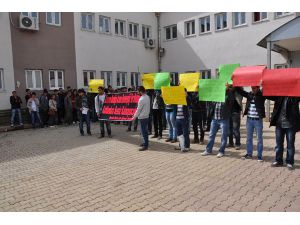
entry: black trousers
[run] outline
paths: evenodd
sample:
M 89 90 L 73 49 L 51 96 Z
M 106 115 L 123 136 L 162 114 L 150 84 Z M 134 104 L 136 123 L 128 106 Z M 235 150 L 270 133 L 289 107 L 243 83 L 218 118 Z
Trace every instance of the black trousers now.
M 40 109 L 39 114 L 40 112 L 40 117 L 44 125 L 47 124 L 48 124 L 49 115 L 48 114 L 48 109 L 44 110 L 45 109 Z
M 204 139 L 205 131 L 204 129 L 206 120 L 205 115 L 205 113 L 199 112 L 192 112 L 192 122 L 194 134 L 194 140 L 199 140 L 199 134 L 198 127 L 200 130 L 200 141 L 203 141 Z
M 153 109 L 153 117 L 154 133 L 155 131 L 154 135 L 157 136 L 162 136 L 163 126 L 163 109 Z

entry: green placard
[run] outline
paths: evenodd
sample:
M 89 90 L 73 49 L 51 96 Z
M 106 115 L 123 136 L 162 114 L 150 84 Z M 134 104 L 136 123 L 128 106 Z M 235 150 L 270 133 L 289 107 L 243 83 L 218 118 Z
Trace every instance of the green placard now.
M 200 79 L 199 82 L 199 100 L 202 101 L 222 102 L 225 102 L 225 98 L 226 86 L 225 87 L 226 82 L 224 80 L 216 79 Z
M 161 73 L 156 73 L 154 81 L 154 88 L 155 90 L 159 90 L 162 88 L 160 87 L 166 86 L 170 86 L 170 74 L 168 72 L 165 72 Z
M 223 80 L 229 83 L 230 84 L 232 84 L 232 75 L 235 69 L 241 66 L 240 65 L 239 63 L 237 64 L 232 64 L 220 65 L 219 68 L 219 79 L 222 80 Z

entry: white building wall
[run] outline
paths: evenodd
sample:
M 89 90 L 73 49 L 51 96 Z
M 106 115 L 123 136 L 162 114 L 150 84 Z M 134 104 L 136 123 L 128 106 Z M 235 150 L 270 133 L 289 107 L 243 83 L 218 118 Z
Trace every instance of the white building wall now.
M 291 57 L 292 61 L 291 66 L 292 67 L 300 68 L 300 51 L 296 51 L 291 53 Z
M 295 14 L 275 19 L 274 13 L 268 13 L 268 20 L 263 22 L 257 23 L 252 23 L 252 12 L 246 13 L 246 25 L 241 27 L 233 28 L 233 20 L 232 13 L 227 13 L 227 17 L 228 29 L 221 31 L 215 31 L 215 13 L 161 13 L 162 40 L 162 47 L 166 49 L 165 55 L 162 59 L 162 71 L 178 72 L 193 71 L 211 69 L 212 75 L 215 75 L 215 71 L 220 64 L 224 64 L 239 63 L 243 66 L 267 64 L 267 50 L 256 45 L 264 37 L 272 31 L 295 17 Z M 204 34 L 199 34 L 199 18 L 210 14 L 211 32 Z M 196 36 L 184 38 L 184 22 L 195 18 Z M 165 27 L 173 24 L 177 24 L 177 40 L 165 41 Z M 272 65 L 277 64 L 286 63 L 286 59 L 277 53 L 272 52 Z
M 9 13 L 5 12 L 0 12 L 0 32 L 1 30 L 0 39 L 0 69 L 3 70 L 4 80 L 4 90 L 0 90 L 0 110 L 10 109 L 10 104 L 9 97 L 11 96 L 11 92 L 15 89 L 14 80 L 14 74 L 13 63 L 12 52 L 11 35 L 10 26 Z
M 155 14 L 147 12 L 145 13 L 130 13 L 124 12 L 116 13 L 105 12 L 101 13 L 95 13 L 95 32 L 83 31 L 81 28 L 81 13 L 74 13 L 75 39 L 77 82 L 78 88 L 83 87 L 83 70 L 92 70 L 96 71 L 96 78 L 100 78 L 100 71 L 113 71 L 113 87 L 116 87 L 116 71 L 127 72 L 127 86 L 130 86 L 130 72 L 153 72 L 157 71 L 157 48 L 153 49 L 146 49 L 144 46 L 144 42 L 142 39 L 142 24 L 151 26 L 151 34 L 152 38 L 157 39 L 157 25 Z M 101 34 L 99 31 L 99 15 L 110 17 L 111 25 L 111 34 Z M 126 20 L 126 37 L 115 36 L 115 19 Z M 129 33 L 128 22 L 139 23 L 139 40 L 129 39 L 128 34 Z

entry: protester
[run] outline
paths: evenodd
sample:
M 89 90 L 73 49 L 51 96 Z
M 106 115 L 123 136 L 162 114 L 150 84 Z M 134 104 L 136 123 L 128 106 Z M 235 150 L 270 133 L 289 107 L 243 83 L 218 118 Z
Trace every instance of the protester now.
M 156 90 L 154 93 L 154 97 L 152 107 L 153 120 L 154 128 L 154 136 L 150 137 L 153 138 L 158 138 L 158 140 L 162 139 L 163 123 L 163 118 L 164 102 L 162 97 L 160 91 Z
M 26 89 L 26 94 L 25 96 L 26 106 L 28 101 L 31 97 L 31 90 L 30 89 Z
M 182 152 L 186 152 L 190 150 L 190 141 L 188 128 L 189 124 L 189 118 L 190 116 L 189 111 L 189 107 L 191 103 L 187 93 L 186 89 L 185 89 L 187 105 L 177 105 L 176 118 L 176 125 L 177 133 L 179 141 L 179 147 L 175 147 L 176 150 L 181 150 Z M 184 140 L 184 146 L 182 146 L 182 141 L 181 143 L 180 139 Z
M 48 90 L 46 89 L 44 89 L 42 94 L 39 99 L 40 104 L 40 108 L 39 111 L 40 117 L 44 125 L 47 125 L 48 124 L 49 114 L 48 116 L 49 105 Z
M 103 106 L 106 96 L 106 95 L 104 92 L 104 88 L 100 86 L 98 88 L 98 94 L 95 98 L 95 110 L 97 114 L 97 115 L 99 119 L 102 113 Z M 110 138 L 112 137 L 111 132 L 111 125 L 109 120 L 99 120 L 100 122 L 100 134 L 99 138 L 101 138 L 105 137 L 105 133 L 104 124 L 104 122 L 107 130 L 108 136 Z
M 152 102 L 153 104 L 153 99 L 154 91 L 149 89 L 147 90 L 146 91 L 146 92 L 148 96 L 150 99 L 150 110 L 148 124 L 148 135 L 152 135 L 152 123 L 153 111 L 153 107 Z
M 167 123 L 168 123 L 169 131 L 169 135 L 167 140 L 165 141 L 173 143 L 177 142 L 177 137 L 176 120 L 176 109 L 177 111 L 176 105 L 173 105 L 167 104 L 165 107 Z
M 90 113 L 89 115 L 90 108 L 86 94 L 84 90 L 85 89 L 79 89 L 78 92 L 79 95 L 76 101 L 76 107 L 78 112 L 79 120 L 79 125 L 80 133 L 83 137 L 84 135 L 83 124 L 85 121 L 87 128 L 87 134 L 90 135 L 91 135 L 90 126 Z
M 275 103 L 271 119 L 270 126 L 275 126 L 276 128 L 275 135 L 276 133 L 275 161 L 270 166 L 275 167 L 283 166 L 284 139 L 286 137 L 287 146 L 286 163 L 288 169 L 293 171 L 294 167 L 295 144 L 296 132 L 300 131 L 300 120 L 299 105 L 300 97 L 268 97 L 268 99 L 275 101 Z
M 65 97 L 64 92 L 62 88 L 59 88 L 59 90 L 57 96 L 58 98 L 56 99 L 57 103 L 58 115 L 58 124 L 62 124 L 64 121 L 64 108 L 65 110 L 64 103 L 64 99 Z
M 247 132 L 247 150 L 246 154 L 241 159 L 252 159 L 253 147 L 253 134 L 255 128 L 257 140 L 257 160 L 262 163 L 263 159 L 262 157 L 263 151 L 263 118 L 265 118 L 265 108 L 264 104 L 265 102 L 265 98 L 262 93 L 259 86 L 253 86 L 251 92 L 247 92 L 240 88 L 236 88 L 237 92 L 243 97 L 247 98 L 247 100 L 245 108 L 244 115 L 247 115 L 247 120 L 246 124 Z
M 108 88 L 108 93 L 114 93 L 114 91 L 111 85 L 109 85 Z
M 226 86 L 226 91 L 225 102 L 213 102 L 209 110 L 210 112 L 208 117 L 212 118 L 210 129 L 209 140 L 206 149 L 203 153 L 201 153 L 202 156 L 206 156 L 212 154 L 212 150 L 214 145 L 216 135 L 220 127 L 221 129 L 221 145 L 217 157 L 220 158 L 224 156 L 227 143 L 229 124 L 230 113 L 231 113 L 233 103 L 234 99 L 232 91 L 229 89 L 229 85 L 227 83 Z
M 150 110 L 151 104 L 149 96 L 146 93 L 145 87 L 141 86 L 138 88 L 138 92 L 141 96 L 138 102 L 138 106 L 133 118 L 134 119 L 138 118 L 140 122 L 142 137 L 143 135 L 143 143 L 141 144 L 141 148 L 138 149 L 141 151 L 143 151 L 148 149 L 149 142 L 148 141 L 148 127 Z
M 198 143 L 203 144 L 204 142 L 205 129 L 206 113 L 206 103 L 207 102 L 199 101 L 199 94 L 198 92 L 194 92 L 191 96 L 191 100 L 192 116 L 192 122 L 194 134 L 194 138 L 193 143 Z M 198 127 L 200 130 L 200 139 L 199 136 Z
M 14 127 L 15 121 L 15 117 L 17 113 L 18 115 L 18 121 L 20 126 L 23 126 L 22 118 L 21 113 L 21 107 L 22 101 L 20 97 L 18 96 L 16 91 L 13 91 L 12 94 L 12 96 L 10 96 L 10 101 L 12 113 L 11 118 L 11 127 Z
M 67 93 L 67 94 L 64 100 L 65 114 L 65 118 L 64 122 L 69 125 L 72 124 L 73 118 L 72 119 L 73 115 L 72 96 L 72 93 L 70 89 Z
M 27 107 L 29 110 L 31 118 L 32 127 L 35 129 L 36 127 L 36 120 L 39 123 L 40 127 L 43 127 L 43 124 L 40 117 L 39 112 L 39 105 L 40 105 L 39 101 L 36 97 L 36 93 L 34 92 L 32 92 L 31 98 L 28 100 Z
M 77 91 L 77 89 L 73 89 L 72 94 L 72 112 L 73 124 L 76 124 L 78 121 L 78 113 L 76 107 L 76 100 L 78 96 Z
M 241 146 L 240 137 L 240 129 L 241 117 L 241 113 L 243 109 L 243 106 L 242 101 L 243 97 L 237 92 L 235 88 L 232 88 L 234 95 L 234 101 L 230 118 L 229 135 L 229 142 L 227 146 L 228 147 L 235 147 L 236 150 L 239 150 Z M 235 144 L 234 141 L 234 137 L 235 139 Z
M 56 97 L 53 93 L 53 95 L 51 95 L 49 102 L 49 126 L 52 128 L 55 126 L 53 125 L 57 123 L 57 106 Z

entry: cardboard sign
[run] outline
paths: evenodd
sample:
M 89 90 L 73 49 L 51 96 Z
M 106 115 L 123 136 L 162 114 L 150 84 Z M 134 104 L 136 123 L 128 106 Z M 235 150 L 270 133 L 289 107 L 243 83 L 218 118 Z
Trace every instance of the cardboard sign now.
M 259 86 L 261 85 L 263 73 L 266 67 L 267 66 L 247 66 L 243 67 L 240 67 L 234 70 L 232 78 L 233 82 L 233 86 L 237 86 L 241 87 L 246 86 Z
M 225 102 L 226 82 L 226 81 L 218 79 L 202 79 L 200 80 L 199 81 L 199 100 L 202 101 L 222 102 Z
M 99 86 L 104 87 L 104 80 L 102 79 L 92 79 L 91 81 L 90 79 L 89 85 L 88 92 L 93 93 L 98 93 L 98 88 Z
M 159 90 L 162 88 L 160 87 L 166 86 L 170 86 L 170 74 L 168 72 L 165 72 L 161 73 L 156 73 L 154 80 L 154 88 L 155 90 Z
M 229 83 L 227 84 L 232 84 L 232 75 L 235 69 L 241 66 L 239 65 L 241 64 L 227 64 L 225 65 L 220 65 L 219 68 L 219 78 L 220 80 L 224 80 L 224 81 Z
M 120 121 L 132 121 L 135 113 L 137 109 L 138 103 L 140 97 L 137 92 L 131 92 L 127 93 L 121 93 L 107 94 L 103 105 L 102 112 L 99 118 L 99 120 Z
M 263 95 L 266 96 L 283 96 L 296 97 L 300 96 L 300 68 L 286 68 L 284 69 L 268 69 L 264 70 L 263 77 L 263 83 L 262 81 L 263 89 Z
M 155 73 L 151 73 L 147 74 L 143 74 L 142 78 L 142 82 L 145 89 L 154 89 L 154 83 Z
M 188 92 L 196 92 L 198 89 L 199 80 L 201 76 L 200 77 L 200 73 L 183 73 L 185 74 L 180 74 L 179 77 L 180 85 L 185 87 L 186 88 Z
M 161 88 L 162 92 L 162 96 L 165 103 L 166 104 L 186 105 L 187 105 L 185 91 L 183 86 L 172 86 L 170 87 L 163 87 Z

